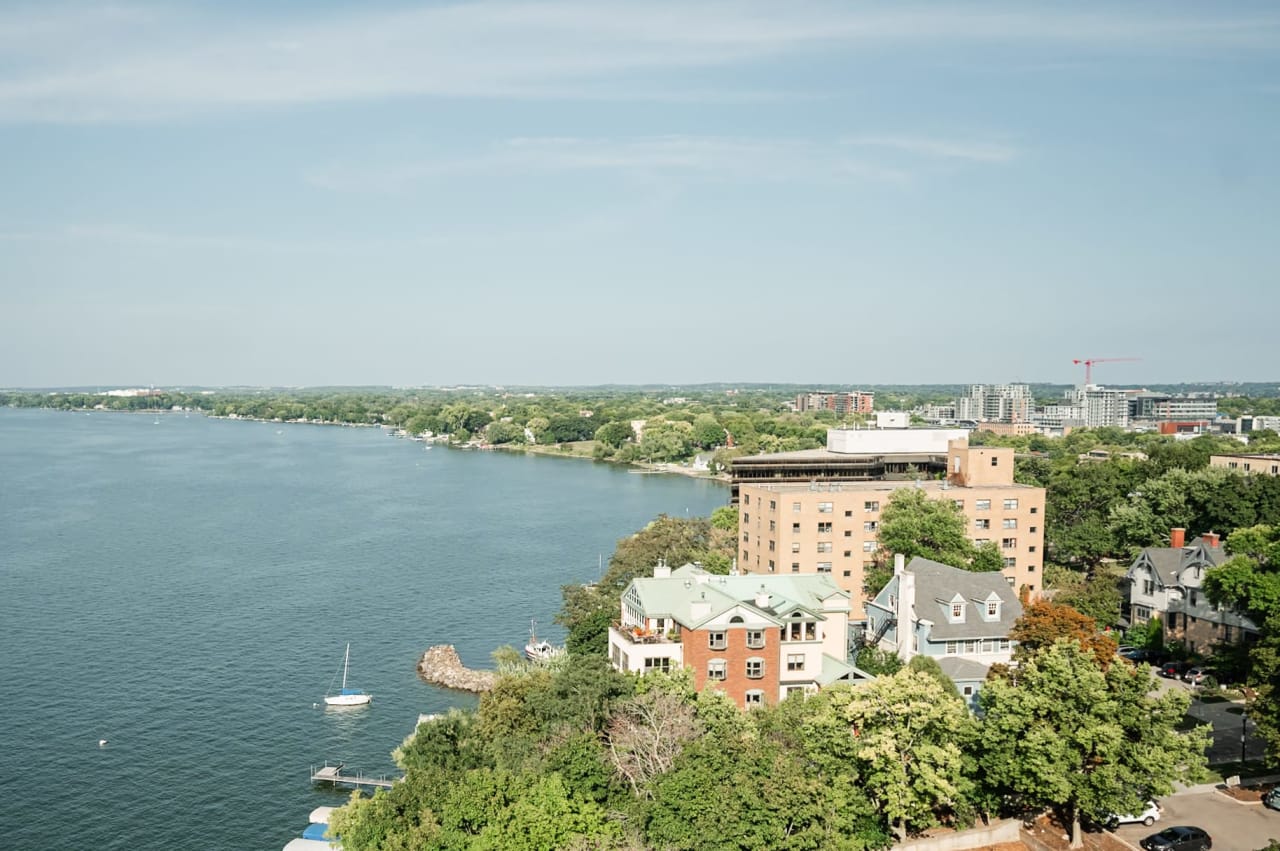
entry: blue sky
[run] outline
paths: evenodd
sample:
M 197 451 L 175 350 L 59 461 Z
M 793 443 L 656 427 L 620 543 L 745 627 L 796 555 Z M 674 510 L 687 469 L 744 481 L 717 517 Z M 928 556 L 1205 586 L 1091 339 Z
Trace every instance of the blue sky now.
M 730 381 L 849 384 L 1080 380 L 1071 358 L 1125 356 L 1143 360 L 1097 367 L 1097 381 L 1276 380 L 1280 268 L 1280 8 L 1271 3 L 1069 3 L 551 2 L 374 3 L 6 4 L 0 10 L 0 385 L 610 383 Z

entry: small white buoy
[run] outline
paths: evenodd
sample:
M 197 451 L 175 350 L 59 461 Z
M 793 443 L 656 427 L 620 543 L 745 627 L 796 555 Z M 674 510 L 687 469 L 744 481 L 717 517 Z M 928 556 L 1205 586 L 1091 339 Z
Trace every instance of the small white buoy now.
M 108 739 L 100 739 L 98 743 L 99 748 L 105 747 L 108 743 Z

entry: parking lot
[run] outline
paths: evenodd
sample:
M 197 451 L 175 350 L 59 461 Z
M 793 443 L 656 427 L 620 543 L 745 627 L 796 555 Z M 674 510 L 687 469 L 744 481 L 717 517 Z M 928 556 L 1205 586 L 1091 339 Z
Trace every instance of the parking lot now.
M 1214 851 L 1252 851 L 1266 847 L 1272 838 L 1280 839 L 1280 812 L 1268 810 L 1259 804 L 1245 804 L 1237 802 L 1220 793 L 1211 791 L 1176 795 L 1165 798 L 1160 803 L 1163 808 L 1160 820 L 1153 826 L 1127 825 L 1118 828 L 1114 833 L 1136 847 L 1142 838 L 1170 825 L 1195 825 L 1207 831 L 1212 838 Z

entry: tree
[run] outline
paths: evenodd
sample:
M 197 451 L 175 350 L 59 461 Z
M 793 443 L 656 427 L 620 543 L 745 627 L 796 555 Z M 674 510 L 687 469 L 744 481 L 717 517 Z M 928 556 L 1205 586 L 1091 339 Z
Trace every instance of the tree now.
M 693 423 L 693 442 L 702 449 L 710 449 L 725 442 L 725 429 L 712 414 L 698 414 Z
M 1190 701 L 1184 691 L 1159 692 L 1148 670 L 1117 664 L 1104 671 L 1093 654 L 1065 638 L 1043 649 L 1017 668 L 989 678 L 978 698 L 982 710 L 980 766 L 985 780 L 999 792 L 1029 808 L 1057 807 L 1065 824 L 1071 825 L 1072 847 L 1082 847 L 1081 817 L 1099 821 L 1114 812 L 1136 812 L 1142 801 L 1172 792 L 1173 781 L 1194 779 L 1203 769 L 1209 737 L 1207 726 L 1180 733 L 1178 729 Z
M 978 547 L 966 536 L 966 521 L 963 512 L 950 500 L 930 498 L 919 488 L 898 488 L 882 511 L 878 530 L 879 556 L 876 569 L 867 573 L 865 583 L 867 592 L 873 595 L 882 589 L 892 575 L 890 565 L 894 554 L 902 554 L 907 560 L 919 556 L 953 566 L 981 572 L 1003 569 L 1003 560 L 994 544 Z
M 1104 564 L 1095 568 L 1091 577 L 1083 577 L 1078 581 L 1063 585 L 1054 597 L 1054 602 L 1068 606 L 1091 618 L 1098 624 L 1110 626 L 1119 623 L 1121 614 L 1123 572 L 1118 568 Z
M 880 678 L 850 692 L 843 713 L 854 735 L 854 763 L 867 791 L 900 842 L 909 832 L 938 824 L 939 816 L 968 808 L 967 798 L 974 784 L 964 773 L 963 748 L 974 740 L 975 722 L 966 706 L 929 674 L 908 669 Z
M 1096 622 L 1090 617 L 1079 612 L 1070 606 L 1043 599 L 1029 605 L 1010 631 L 1009 638 L 1017 642 L 1013 657 L 1020 662 L 1025 662 L 1040 652 L 1062 640 L 1071 641 L 1091 655 L 1102 670 L 1106 670 L 1115 659 L 1117 645 L 1114 640 L 1098 631 Z
M 634 432 L 628 422 L 613 421 L 601 426 L 597 429 L 594 435 L 595 440 L 615 449 L 633 438 Z
M 648 795 L 650 784 L 661 775 L 669 771 L 687 744 L 702 735 L 702 728 L 696 717 L 694 706 L 678 694 L 669 690 L 649 689 L 622 704 L 610 719 L 607 732 L 609 757 L 617 773 L 631 788 L 636 796 Z

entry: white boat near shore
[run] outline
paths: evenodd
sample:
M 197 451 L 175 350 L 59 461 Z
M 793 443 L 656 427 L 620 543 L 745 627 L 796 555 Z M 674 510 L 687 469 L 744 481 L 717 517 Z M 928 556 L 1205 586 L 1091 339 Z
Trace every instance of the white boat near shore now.
M 356 706 L 370 703 L 372 696 L 358 689 L 348 688 L 347 684 L 349 665 L 350 643 L 348 643 L 345 650 L 342 674 L 342 683 L 339 691 L 335 694 L 325 696 L 324 701 L 327 706 Z

